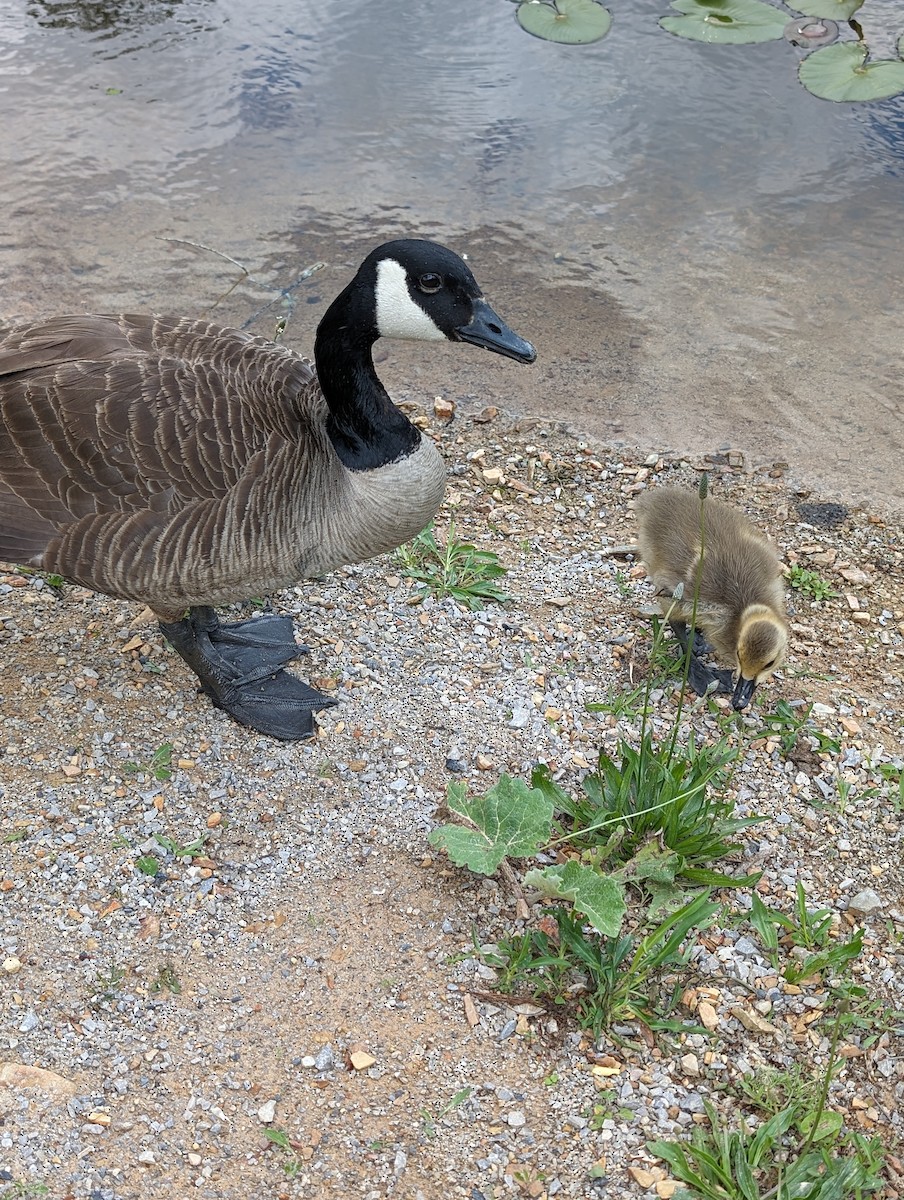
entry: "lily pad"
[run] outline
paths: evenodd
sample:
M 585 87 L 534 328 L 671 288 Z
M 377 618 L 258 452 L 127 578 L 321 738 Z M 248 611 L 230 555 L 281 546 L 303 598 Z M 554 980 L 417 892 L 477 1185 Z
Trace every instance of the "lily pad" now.
M 671 6 L 683 15 L 662 17 L 659 22 L 661 27 L 678 36 L 709 43 L 738 44 L 760 43 L 782 38 L 788 14 L 761 0 L 674 0 Z
M 784 36 L 791 44 L 800 48 L 812 49 L 833 43 L 838 38 L 839 28 L 837 22 L 824 18 L 813 18 L 804 16 L 796 18 L 787 24 L 784 31 Z
M 867 62 L 868 48 L 860 42 L 843 42 L 814 51 L 803 59 L 799 67 L 799 79 L 803 86 L 815 96 L 834 101 L 866 101 L 884 99 L 904 92 L 904 62 L 897 60 L 881 60 Z
M 848 20 L 855 12 L 861 8 L 864 0 L 797 0 L 788 6 L 794 10 L 810 17 L 827 18 L 842 22 Z
M 527 0 L 519 5 L 516 14 L 519 23 L 528 33 L 545 40 L 568 44 L 588 44 L 602 39 L 610 29 L 612 18 L 608 10 L 594 0 L 558 0 L 554 3 L 546 3 L 541 0 Z

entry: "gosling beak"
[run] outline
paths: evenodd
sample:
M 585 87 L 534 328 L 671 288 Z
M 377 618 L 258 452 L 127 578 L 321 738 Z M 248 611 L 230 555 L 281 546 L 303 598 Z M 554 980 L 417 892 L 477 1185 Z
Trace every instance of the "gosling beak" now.
M 732 696 L 732 705 L 733 709 L 739 711 L 746 707 L 750 702 L 756 686 L 756 679 L 747 679 L 739 675 L 739 677 Z
M 456 339 L 474 344 L 524 363 L 531 363 L 537 358 L 534 346 L 514 333 L 482 297 L 474 301 L 474 311 L 471 321 L 466 325 L 455 330 Z

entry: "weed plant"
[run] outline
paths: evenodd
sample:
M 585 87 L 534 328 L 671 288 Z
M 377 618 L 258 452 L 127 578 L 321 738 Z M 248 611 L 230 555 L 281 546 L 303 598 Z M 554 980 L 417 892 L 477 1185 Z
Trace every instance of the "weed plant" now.
M 490 602 L 503 603 L 510 598 L 497 582 L 508 573 L 494 552 L 479 549 L 458 539 L 452 522 L 445 545 L 437 542 L 433 523 L 396 552 L 403 574 L 421 584 L 421 596 L 451 597 L 473 610 L 480 609 Z
M 711 791 L 722 792 L 730 777 L 730 768 L 738 753 L 724 739 L 711 746 L 699 746 L 692 735 L 679 754 L 644 733 L 638 750 L 625 740 L 620 741 L 617 758 L 601 750 L 596 771 L 582 779 L 583 797 L 573 798 L 553 781 L 546 767 L 538 767 L 531 782 L 549 795 L 557 811 L 569 817 L 572 826 L 563 839 L 583 851 L 591 851 L 595 862 L 627 863 L 646 841 L 655 839 L 683 860 L 682 875 L 690 882 L 707 884 L 714 881 L 706 866 L 740 849 L 731 838 L 759 818 L 733 818 L 733 804 Z
M 805 1140 L 795 1128 L 805 1115 L 796 1104 L 789 1105 L 753 1130 L 744 1124 L 740 1130 L 730 1130 L 721 1123 L 712 1105 L 704 1102 L 711 1129 L 694 1129 L 689 1143 L 649 1142 L 648 1149 L 669 1164 L 672 1175 L 691 1189 L 681 1194 L 691 1200 L 823 1200 L 859 1200 L 878 1191 L 883 1185 L 881 1174 L 885 1161 L 880 1138 L 866 1139 L 855 1133 L 831 1136 L 826 1132 L 818 1145 L 808 1136 Z
M 805 889 L 799 881 L 796 885 L 795 906 L 796 919 L 765 906 L 756 893 L 752 894 L 751 923 L 760 935 L 765 946 L 771 951 L 778 948 L 777 929 L 786 931 L 783 940 L 786 944 L 803 947 L 809 951 L 826 948 L 832 934 L 832 909 L 818 909 L 811 911 L 807 906 Z
M 123 771 L 129 775 L 149 775 L 161 782 L 169 781 L 173 776 L 172 763 L 173 744 L 169 743 L 164 743 L 155 750 L 149 762 L 140 762 L 128 761 L 123 764 Z
M 558 928 L 555 934 L 535 928 L 499 943 L 500 956 L 488 958 L 500 971 L 499 988 L 509 994 L 527 989 L 536 998 L 560 1003 L 574 1001 L 579 1023 L 597 1036 L 617 1023 L 639 1021 L 654 1030 L 675 1030 L 685 1023 L 669 1019 L 668 1014 L 676 1005 L 681 988 L 675 981 L 664 1012 L 653 1008 L 657 997 L 656 981 L 665 970 L 675 975 L 686 967 L 689 948 L 682 948 L 690 932 L 707 925 L 720 908 L 704 891 L 638 938 L 630 934 L 620 937 L 588 936 L 583 920 L 564 907 L 547 910 Z
M 648 1150 L 668 1164 L 674 1177 L 689 1187 L 689 1192 L 679 1193 L 689 1200 L 831 1200 L 859 1200 L 878 1191 L 883 1185 L 884 1152 L 880 1138 L 869 1139 L 844 1130 L 842 1114 L 825 1108 L 832 1080 L 840 1066 L 838 1047 L 843 1027 L 843 1003 L 836 1012 L 828 1060 L 819 1082 L 805 1081 L 801 1067 L 789 1073 L 768 1072 L 742 1085 L 748 1101 L 768 1118 L 753 1128 L 742 1118 L 739 1130 L 730 1130 L 723 1124 L 712 1105 L 703 1101 L 710 1129 L 695 1128 L 689 1142 L 656 1141 L 647 1143 Z
M 273 1127 L 268 1127 L 264 1129 L 265 1138 L 272 1146 L 277 1147 L 285 1153 L 282 1163 L 282 1168 L 288 1179 L 295 1179 L 302 1170 L 303 1162 L 293 1151 L 301 1148 L 299 1143 L 294 1142 L 284 1130 Z
M 838 597 L 838 593 L 816 572 L 795 564 L 788 569 L 787 579 L 790 587 L 810 599 L 820 602 L 826 599 Z
M 833 941 L 832 911 L 828 909 L 808 910 L 804 886 L 797 882 L 794 917 L 769 908 L 753 892 L 750 922 L 759 935 L 773 965 L 778 965 L 779 931 L 783 933 L 781 941 L 784 946 L 800 947 L 810 952 L 798 962 L 789 963 L 782 973 L 789 982 L 794 983 L 825 973 L 839 972 L 862 953 L 864 935 L 858 930 L 845 942 Z
M 36 1200 L 50 1196 L 50 1190 L 48 1186 L 40 1182 L 34 1181 L 15 1181 L 0 1185 L 0 1200 Z
M 761 727 L 750 735 L 756 738 L 762 736 L 764 729 L 767 735 L 778 740 L 781 753 L 786 757 L 792 753 L 802 735 L 812 738 L 816 741 L 818 752 L 839 753 L 841 744 L 840 739 L 832 737 L 815 728 L 810 721 L 812 705 L 794 707 L 786 701 L 780 700 L 773 711 L 763 714 L 761 718 Z

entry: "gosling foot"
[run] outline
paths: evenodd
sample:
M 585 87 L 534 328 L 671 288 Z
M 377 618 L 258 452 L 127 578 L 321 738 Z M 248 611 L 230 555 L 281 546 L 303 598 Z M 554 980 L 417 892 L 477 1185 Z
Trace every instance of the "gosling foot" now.
M 688 683 L 697 696 L 703 696 L 710 694 L 731 694 L 734 689 L 733 674 L 730 670 L 713 667 L 700 661 L 695 655 L 691 655 L 688 676 Z
M 179 622 L 159 622 L 160 630 L 198 678 L 202 688 L 214 704 L 230 714 L 237 722 L 278 740 L 302 740 L 314 735 L 313 712 L 338 703 L 281 668 L 304 650 L 293 641 L 291 619 L 283 617 L 266 617 L 231 625 L 220 625 L 212 609 L 200 607 L 189 610 L 189 615 Z M 263 624 L 262 630 L 248 628 Z
M 688 675 L 688 683 L 697 696 L 718 693 L 731 694 L 734 690 L 733 674 L 730 670 L 713 667 L 701 661 L 701 657 L 711 649 L 702 634 L 695 628 L 690 651 Z M 688 654 L 688 647 L 690 640 L 690 631 L 684 622 L 672 622 L 671 627 L 684 655 Z

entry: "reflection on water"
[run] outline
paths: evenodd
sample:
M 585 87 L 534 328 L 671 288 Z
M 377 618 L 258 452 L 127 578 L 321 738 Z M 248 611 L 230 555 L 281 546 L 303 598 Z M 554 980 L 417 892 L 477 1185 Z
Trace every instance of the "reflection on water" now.
M 27 5 L 26 13 L 42 27 L 53 29 L 64 29 L 68 28 L 115 37 L 127 29 L 158 22 L 172 17 L 181 0 L 109 0 L 105 3 L 82 0 L 33 0 Z
M 881 105 L 866 106 L 861 118 L 864 124 L 864 145 L 868 154 L 877 158 L 883 165 L 885 171 L 900 178 L 904 173 L 904 96 L 899 96 Z
M 568 414 L 592 432 L 647 444 L 705 450 L 738 443 L 763 460 L 783 460 L 824 491 L 900 504 L 902 443 L 900 186 L 904 100 L 861 106 L 827 104 L 803 92 L 790 69 L 786 44 L 715 48 L 668 37 L 645 4 L 621 5 L 610 37 L 586 49 L 557 46 L 524 36 L 505 0 L 407 7 L 356 0 L 277 0 L 257 7 L 242 0 L 121 0 L 105 3 L 0 0 L 0 153 L 8 196 L 0 247 L 0 314 L 84 306 L 200 309 L 224 289 L 223 262 L 159 240 L 171 235 L 205 243 L 252 264 L 258 276 L 288 284 L 306 263 L 322 257 L 331 267 L 309 285 L 325 302 L 360 249 L 399 232 L 438 236 L 471 253 L 482 281 L 540 347 L 541 361 L 503 402 Z M 250 288 L 233 294 L 223 315 L 241 322 L 263 299 Z M 307 346 L 319 305 L 308 305 L 297 337 Z M 892 29 L 894 4 L 869 0 Z

